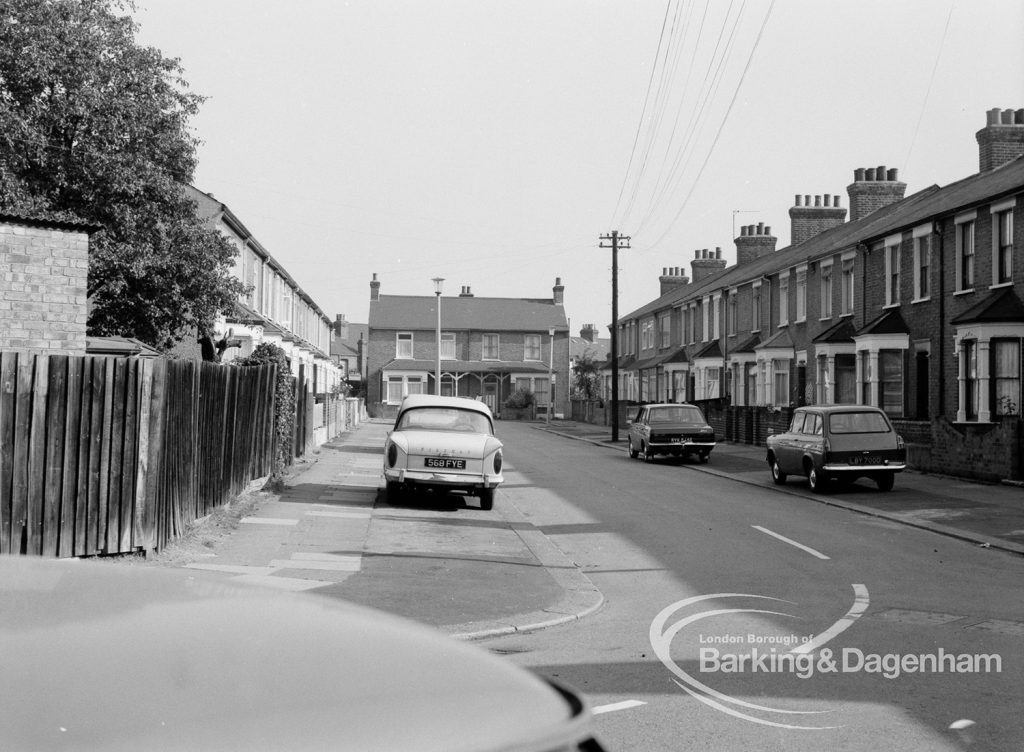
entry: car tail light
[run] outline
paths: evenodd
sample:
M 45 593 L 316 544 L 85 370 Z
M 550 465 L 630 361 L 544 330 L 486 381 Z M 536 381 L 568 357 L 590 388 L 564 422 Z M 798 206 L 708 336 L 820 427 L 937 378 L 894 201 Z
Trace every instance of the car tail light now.
M 389 443 L 387 451 L 387 461 L 389 467 L 394 467 L 397 461 L 398 453 L 397 446 L 393 443 Z
M 495 453 L 493 459 L 493 466 L 495 475 L 501 472 L 503 461 L 503 457 L 502 452 L 499 448 Z

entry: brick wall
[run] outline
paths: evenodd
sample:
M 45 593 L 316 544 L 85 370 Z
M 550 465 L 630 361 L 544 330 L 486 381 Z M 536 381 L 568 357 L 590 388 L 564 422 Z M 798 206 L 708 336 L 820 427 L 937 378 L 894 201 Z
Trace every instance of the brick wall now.
M 15 349 L 47 354 L 84 354 L 86 349 L 87 285 L 89 239 L 87 231 L 58 228 L 1 220 L 0 225 L 0 350 Z

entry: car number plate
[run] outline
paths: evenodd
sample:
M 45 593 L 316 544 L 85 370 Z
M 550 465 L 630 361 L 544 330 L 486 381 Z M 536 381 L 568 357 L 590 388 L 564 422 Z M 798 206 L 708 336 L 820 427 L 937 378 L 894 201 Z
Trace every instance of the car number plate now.
M 425 460 L 425 467 L 439 469 L 457 469 L 462 470 L 466 468 L 466 459 L 443 458 L 427 457 Z
M 670 439 L 671 443 L 682 443 L 683 439 L 680 437 L 673 437 Z
M 876 456 L 861 456 L 852 458 L 851 463 L 857 465 L 864 465 L 869 464 L 873 465 L 877 464 L 881 464 L 882 461 L 880 457 Z

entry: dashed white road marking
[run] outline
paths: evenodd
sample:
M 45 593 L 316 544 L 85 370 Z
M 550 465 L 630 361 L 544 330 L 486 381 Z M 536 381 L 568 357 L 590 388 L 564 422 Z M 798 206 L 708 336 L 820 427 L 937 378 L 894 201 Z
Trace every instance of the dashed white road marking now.
M 752 525 L 753 528 L 802 550 L 822 560 L 829 560 L 830 557 L 814 549 L 772 531 L 766 528 L 756 525 Z
M 595 707 L 592 710 L 592 714 L 596 715 L 630 709 L 636 707 L 645 705 L 645 702 L 633 700 L 629 700 Z

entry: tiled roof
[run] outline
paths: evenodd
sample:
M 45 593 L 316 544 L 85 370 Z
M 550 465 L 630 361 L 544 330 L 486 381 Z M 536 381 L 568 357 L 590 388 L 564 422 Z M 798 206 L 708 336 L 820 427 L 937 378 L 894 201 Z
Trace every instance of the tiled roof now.
M 723 354 L 720 345 L 719 340 L 716 339 L 711 342 L 700 350 L 694 355 L 694 360 L 701 358 L 722 358 Z
M 856 333 L 851 318 L 847 317 L 842 319 L 836 324 L 826 329 L 812 340 L 816 343 L 847 343 L 852 342 L 855 334 Z
M 559 331 L 568 330 L 568 323 L 563 306 L 555 304 L 550 300 L 478 297 L 441 297 L 441 327 L 445 330 L 530 331 L 546 331 L 552 327 Z M 436 296 L 382 296 L 370 302 L 369 325 L 373 330 L 435 329 L 437 319 Z
M 995 169 L 973 175 L 944 187 L 933 185 L 857 220 L 843 223 L 803 242 L 764 255 L 745 264 L 731 266 L 696 283 L 674 289 L 625 316 L 620 316 L 620 321 L 635 318 L 667 308 L 679 303 L 699 298 L 704 294 L 723 288 L 740 285 L 800 263 L 824 257 L 923 223 L 1024 189 L 1024 157 L 1019 157 Z
M 1019 322 L 1024 321 L 1024 304 L 1016 294 L 1013 288 L 1009 287 L 990 294 L 977 304 L 950 321 L 953 324 Z
M 734 353 L 754 352 L 756 347 L 760 344 L 760 334 L 755 334 L 731 351 Z
M 883 313 L 864 326 L 863 328 L 856 332 L 856 336 L 862 336 L 868 334 L 909 334 L 910 330 L 899 310 L 894 308 Z
M 785 328 L 755 347 L 755 350 L 774 349 L 784 348 L 789 349 L 793 348 L 795 345 L 788 328 Z

